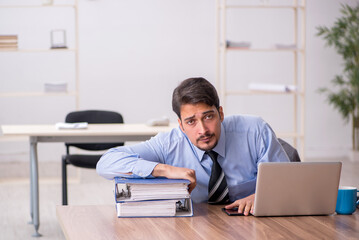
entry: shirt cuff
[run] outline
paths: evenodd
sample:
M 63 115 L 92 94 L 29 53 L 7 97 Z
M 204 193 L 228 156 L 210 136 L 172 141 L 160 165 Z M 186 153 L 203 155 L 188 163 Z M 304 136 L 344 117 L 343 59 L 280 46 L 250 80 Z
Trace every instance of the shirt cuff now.
M 239 199 L 244 198 L 255 193 L 256 183 L 256 178 L 255 178 L 251 180 L 237 185 L 232 186 L 228 186 L 230 201 L 233 202 Z
M 139 177 L 141 178 L 152 177 L 151 172 L 152 174 L 153 170 L 158 163 L 159 162 L 154 162 L 143 160 L 138 160 L 136 163 L 136 164 L 133 169 L 133 173 L 132 177 Z

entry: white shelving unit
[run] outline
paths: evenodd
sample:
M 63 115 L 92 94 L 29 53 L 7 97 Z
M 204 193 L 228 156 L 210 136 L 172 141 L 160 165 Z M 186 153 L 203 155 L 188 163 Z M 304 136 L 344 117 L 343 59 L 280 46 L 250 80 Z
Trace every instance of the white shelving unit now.
M 228 5 L 227 0 L 216 0 L 216 35 L 217 55 L 216 86 L 220 94 L 222 105 L 225 110 L 228 103 L 228 97 L 233 96 L 267 96 L 271 95 L 276 96 L 281 96 L 285 95 L 292 97 L 293 103 L 292 107 L 293 113 L 287 113 L 288 119 L 293 119 L 292 132 L 281 132 L 281 129 L 278 129 L 277 136 L 283 138 L 289 138 L 293 140 L 293 145 L 297 148 L 302 159 L 304 159 L 305 113 L 305 61 L 306 48 L 305 37 L 305 17 L 306 5 L 305 0 L 300 1 L 294 0 L 291 5 L 269 5 L 270 1 L 254 5 L 255 3 L 248 3 L 251 5 L 241 5 L 239 0 L 237 6 L 235 1 L 231 1 Z M 228 38 L 227 33 L 227 28 L 229 24 L 227 20 L 229 10 L 233 11 L 244 10 L 256 11 L 258 9 L 265 11 L 269 11 L 281 9 L 283 11 L 292 11 L 293 19 L 293 43 L 296 48 L 278 49 L 274 47 L 262 48 L 254 48 L 228 47 L 227 42 Z M 228 52 L 235 54 L 251 54 L 286 53 L 293 54 L 293 76 L 290 83 L 297 88 L 297 91 L 281 92 L 259 91 L 244 89 L 228 89 L 228 86 L 231 81 L 241 81 L 241 79 L 231 79 L 228 75 Z M 236 31 L 242 31 L 239 27 Z M 237 68 L 240 70 L 240 66 Z
M 57 49 L 15 49 L 17 50 L 9 49 L 0 49 L 0 54 L 5 53 L 17 54 L 18 53 L 50 53 L 73 52 L 75 60 L 74 62 L 75 66 L 75 88 L 73 91 L 61 92 L 58 93 L 33 91 L 22 92 L 4 92 L 0 93 L 0 98 L 17 97 L 36 97 L 59 96 L 71 96 L 75 97 L 75 109 L 79 110 L 79 49 L 78 26 L 78 0 L 74 0 L 73 4 L 44 4 L 42 5 L 40 0 L 38 5 L 0 5 L 0 9 L 19 9 L 21 8 L 30 10 L 36 8 L 72 8 L 74 11 L 74 18 L 75 40 L 75 48 Z

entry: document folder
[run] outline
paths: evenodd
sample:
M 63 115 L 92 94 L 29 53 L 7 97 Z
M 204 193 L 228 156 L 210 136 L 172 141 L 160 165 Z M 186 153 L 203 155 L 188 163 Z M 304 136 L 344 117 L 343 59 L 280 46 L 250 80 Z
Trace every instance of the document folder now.
M 115 190 L 116 208 L 118 217 L 186 217 L 193 216 L 192 202 L 188 190 L 189 181 L 181 179 L 154 178 L 150 179 L 130 179 L 115 177 Z
M 190 198 L 185 199 L 157 200 L 141 201 L 137 202 L 133 201 L 116 203 L 117 216 L 120 218 L 139 217 L 193 217 L 193 207 L 192 202 Z

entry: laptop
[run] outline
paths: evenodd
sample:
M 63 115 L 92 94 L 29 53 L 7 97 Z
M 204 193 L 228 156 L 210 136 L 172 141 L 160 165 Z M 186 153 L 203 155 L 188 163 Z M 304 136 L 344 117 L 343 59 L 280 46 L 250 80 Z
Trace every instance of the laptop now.
M 339 184 L 342 162 L 288 162 L 284 163 L 272 162 L 267 163 L 260 163 L 258 169 L 255 200 L 254 205 L 254 216 L 283 216 L 306 215 L 329 215 L 335 212 Z

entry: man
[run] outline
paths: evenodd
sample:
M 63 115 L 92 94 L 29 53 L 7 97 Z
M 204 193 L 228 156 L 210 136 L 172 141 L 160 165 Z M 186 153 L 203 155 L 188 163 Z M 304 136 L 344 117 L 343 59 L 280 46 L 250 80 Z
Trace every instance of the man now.
M 135 178 L 142 177 L 161 177 L 186 179 L 190 181 L 189 189 L 193 202 L 200 202 L 220 203 L 233 202 L 225 207 L 227 208 L 238 207 L 238 212 L 247 215 L 253 212 L 257 167 L 260 162 L 289 161 L 287 156 L 269 125 L 260 118 L 256 117 L 239 115 L 224 118 L 223 110 L 219 103 L 219 99 L 216 90 L 213 85 L 203 78 L 190 78 L 182 82 L 173 92 L 172 107 L 178 118 L 179 127 L 168 133 L 161 133 L 147 141 L 136 145 L 114 148 L 105 153 L 97 164 L 97 173 L 106 178 L 111 179 L 116 176 L 122 176 Z

